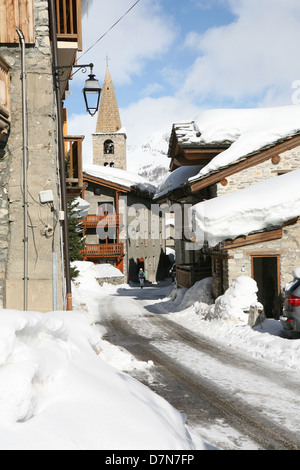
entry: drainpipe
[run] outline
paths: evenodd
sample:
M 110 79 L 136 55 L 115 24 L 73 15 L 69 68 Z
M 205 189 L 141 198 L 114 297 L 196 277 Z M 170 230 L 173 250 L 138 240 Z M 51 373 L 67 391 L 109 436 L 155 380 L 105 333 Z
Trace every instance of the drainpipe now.
M 24 289 L 24 311 L 27 311 L 28 307 L 28 238 L 28 188 L 27 177 L 28 159 L 28 155 L 27 110 L 26 101 L 27 103 L 26 90 L 26 79 L 25 56 L 25 42 L 23 33 L 17 28 L 16 29 L 17 33 L 19 37 L 21 48 L 21 70 L 22 92 L 22 121 L 23 143 L 23 197 L 24 219 Z
M 57 75 L 58 59 L 57 34 L 56 15 L 56 9 L 54 0 L 49 0 L 50 24 L 51 37 L 52 41 L 54 75 L 57 106 L 58 130 L 58 151 L 60 171 L 61 201 L 61 206 L 64 213 L 63 228 L 65 272 L 66 282 L 66 310 L 72 310 L 72 294 L 71 283 L 70 264 L 68 230 L 67 205 L 66 181 L 65 164 L 65 156 L 63 134 L 62 100 L 60 91 L 59 80 Z

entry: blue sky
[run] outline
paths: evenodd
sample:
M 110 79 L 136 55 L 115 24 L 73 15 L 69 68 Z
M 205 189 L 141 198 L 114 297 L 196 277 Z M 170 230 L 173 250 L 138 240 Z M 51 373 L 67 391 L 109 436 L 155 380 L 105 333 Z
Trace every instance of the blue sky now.
M 136 0 L 88 0 L 89 8 L 83 20 L 83 34 L 84 50 L 79 55 L 79 63 L 94 62 L 96 74 L 101 86 L 104 78 L 107 54 L 109 58 L 109 67 L 115 87 L 123 125 L 127 131 L 129 142 L 137 143 L 152 133 L 170 127 L 175 122 L 193 119 L 200 109 L 232 107 L 236 108 L 287 105 L 292 104 L 292 84 L 300 78 L 300 0 L 141 0 L 122 21 L 87 53 L 84 52 L 101 36 L 134 4 Z M 72 133 L 85 134 L 95 132 L 96 121 L 85 114 L 81 93 L 86 76 L 79 72 L 71 85 L 72 96 L 66 100 Z

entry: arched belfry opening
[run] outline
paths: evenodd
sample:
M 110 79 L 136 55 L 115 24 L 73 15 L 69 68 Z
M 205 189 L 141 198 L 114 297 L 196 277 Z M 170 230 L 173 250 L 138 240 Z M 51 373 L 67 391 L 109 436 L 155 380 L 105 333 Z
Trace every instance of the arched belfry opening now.
M 105 139 L 104 146 L 104 154 L 114 154 L 114 144 L 112 140 L 111 139 L 107 139 L 106 141 Z

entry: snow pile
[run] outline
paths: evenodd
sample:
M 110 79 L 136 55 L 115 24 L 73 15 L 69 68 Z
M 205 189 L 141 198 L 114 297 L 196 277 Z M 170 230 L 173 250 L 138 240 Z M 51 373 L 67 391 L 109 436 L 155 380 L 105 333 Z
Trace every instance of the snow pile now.
M 209 306 L 215 302 L 212 295 L 212 278 L 206 278 L 195 283 L 191 288 L 187 289 L 179 305 L 178 309 L 183 310 L 188 309 L 192 306 L 193 311 L 198 314 L 206 312 Z
M 202 240 L 206 240 L 210 246 L 216 246 L 218 243 L 227 239 L 233 239 L 242 235 L 248 235 L 249 233 L 282 226 L 284 222 L 300 216 L 300 169 L 295 171 L 273 178 L 251 186 L 245 189 L 200 203 L 195 205 L 191 210 L 196 223 L 197 231 L 197 239 Z
M 48 314 L 2 310 L 0 314 L 0 449 L 7 450 L 25 449 L 33 450 L 134 449 L 190 449 L 194 447 L 184 425 L 184 416 L 175 410 L 172 406 L 135 380 L 106 364 L 97 354 L 99 335 L 98 330 L 90 325 L 82 312 L 53 312 Z
M 190 123 L 175 124 L 174 127 L 179 143 L 186 145 L 196 145 L 200 147 L 205 145 L 227 143 L 231 146 L 215 157 L 205 166 L 199 172 L 199 174 L 190 178 L 193 180 L 206 176 L 212 172 L 216 171 L 235 162 L 241 158 L 258 151 L 279 141 L 288 138 L 300 132 L 300 106 L 296 105 L 289 106 L 247 109 L 219 109 L 203 111 Z
M 80 273 L 84 272 L 85 274 L 88 270 L 92 276 L 96 279 L 104 278 L 117 277 L 122 277 L 124 276 L 122 272 L 109 263 L 97 264 L 92 263 L 94 262 L 82 261 L 76 261 L 71 264 L 77 268 Z
M 133 173 L 120 169 L 107 166 L 102 166 L 93 164 L 89 164 L 84 166 L 83 170 L 86 174 L 100 179 L 118 184 L 126 187 L 127 188 L 134 188 L 146 193 L 154 194 L 156 190 L 156 186 L 151 183 L 143 177 Z
M 248 323 L 248 312 L 251 305 L 257 304 L 257 292 L 258 290 L 256 282 L 251 278 L 244 276 L 239 276 L 232 284 L 223 295 L 217 298 L 214 305 L 209 310 L 205 316 L 206 320 L 218 319 L 228 321 Z

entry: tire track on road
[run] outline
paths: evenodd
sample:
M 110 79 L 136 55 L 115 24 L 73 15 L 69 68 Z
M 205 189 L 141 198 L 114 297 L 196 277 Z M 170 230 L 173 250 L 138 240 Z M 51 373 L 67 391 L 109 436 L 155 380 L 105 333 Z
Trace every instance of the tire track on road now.
M 259 448 L 269 450 L 300 450 L 300 439 L 294 433 L 282 428 L 249 405 L 220 387 L 214 382 L 198 374 L 176 361 L 151 343 L 152 339 L 141 335 L 121 316 L 117 313 L 115 303 L 111 302 L 109 307 L 111 312 L 101 324 L 106 327 L 107 333 L 104 338 L 116 345 L 123 347 L 141 361 L 154 361 L 157 380 L 155 384 L 137 373 L 133 375 L 168 401 L 176 408 L 182 411 L 187 415 L 188 423 L 195 424 L 210 422 L 214 419 L 223 419 L 226 424 L 237 430 L 249 439 L 257 443 Z M 234 355 L 225 353 L 218 347 L 181 326 L 159 315 L 146 315 L 143 320 L 153 322 L 161 328 L 165 336 L 163 341 L 172 340 L 177 336 L 180 341 L 205 353 L 228 363 L 232 364 Z M 242 368 L 250 364 L 242 363 L 233 365 Z M 265 370 L 261 368 L 259 373 L 264 374 Z M 273 378 L 279 379 L 275 373 Z M 255 372 L 257 372 L 257 362 Z

